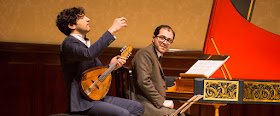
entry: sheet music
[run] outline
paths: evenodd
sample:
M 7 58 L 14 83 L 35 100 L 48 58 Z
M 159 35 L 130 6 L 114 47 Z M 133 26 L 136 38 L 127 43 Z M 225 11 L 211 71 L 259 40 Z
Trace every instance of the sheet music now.
M 207 76 L 205 77 L 209 77 L 219 68 L 220 68 L 225 61 L 223 60 L 199 60 L 186 72 L 184 73 L 187 74 L 201 74 Z

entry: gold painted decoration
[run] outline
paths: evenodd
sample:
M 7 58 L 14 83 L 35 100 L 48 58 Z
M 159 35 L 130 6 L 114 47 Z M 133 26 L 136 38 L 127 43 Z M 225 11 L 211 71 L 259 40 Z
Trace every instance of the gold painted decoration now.
M 221 80 L 204 80 L 204 94 L 203 100 L 208 100 L 225 101 L 238 101 L 239 89 L 239 81 L 235 81 Z
M 270 82 L 260 82 L 248 81 L 244 81 L 244 86 L 243 101 L 258 102 L 280 102 L 280 83 Z

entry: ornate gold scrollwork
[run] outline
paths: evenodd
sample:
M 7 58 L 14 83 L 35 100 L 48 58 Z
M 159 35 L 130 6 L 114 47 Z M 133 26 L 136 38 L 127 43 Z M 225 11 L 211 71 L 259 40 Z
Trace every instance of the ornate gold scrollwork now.
M 215 100 L 232 101 L 238 101 L 239 87 L 239 82 L 237 81 L 219 80 L 204 80 L 204 95 L 203 100 Z
M 270 82 L 260 82 L 248 81 L 244 81 L 244 86 L 243 101 L 247 101 L 262 102 L 280 102 L 280 83 Z

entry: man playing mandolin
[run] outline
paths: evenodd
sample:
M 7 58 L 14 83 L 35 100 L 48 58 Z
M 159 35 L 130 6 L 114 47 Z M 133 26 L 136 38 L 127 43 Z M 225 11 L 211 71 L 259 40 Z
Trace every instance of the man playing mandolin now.
M 60 56 L 61 64 L 67 88 L 67 92 L 69 96 L 69 112 L 89 115 L 116 116 L 134 116 L 143 115 L 144 109 L 141 103 L 134 101 L 126 99 L 110 96 L 106 96 L 99 100 L 93 100 L 87 99 L 86 95 L 83 95 L 80 88 L 80 84 L 82 73 L 87 70 L 98 66 L 102 66 L 102 64 L 98 57 L 104 49 L 106 49 L 115 39 L 114 34 L 122 28 L 127 26 L 127 21 L 125 17 L 115 19 L 112 25 L 95 43 L 91 45 L 88 38 L 86 38 L 86 34 L 90 31 L 90 27 L 89 18 L 85 16 L 84 9 L 80 7 L 72 7 L 74 8 L 64 9 L 57 17 L 56 24 L 58 28 L 61 32 L 67 36 L 63 42 L 60 49 L 61 53 Z M 112 58 L 110 64 L 105 67 L 112 66 L 116 61 L 117 63 L 114 69 L 116 70 L 126 63 L 126 58 L 118 56 Z

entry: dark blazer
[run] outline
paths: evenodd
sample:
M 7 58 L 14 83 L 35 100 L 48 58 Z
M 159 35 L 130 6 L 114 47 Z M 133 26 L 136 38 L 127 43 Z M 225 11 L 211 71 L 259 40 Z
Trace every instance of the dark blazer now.
M 135 55 L 132 61 L 133 77 L 135 81 L 135 94 L 136 100 L 140 102 L 144 105 L 145 109 L 144 115 L 149 116 L 161 116 L 172 113 L 176 110 L 163 107 L 162 106 L 165 99 L 166 91 L 166 85 L 162 68 L 157 56 L 155 49 L 152 43 L 147 47 L 139 50 Z
M 102 66 L 102 64 L 98 57 L 102 52 L 102 51 L 110 45 L 115 39 L 112 34 L 108 31 L 106 31 L 97 41 L 88 48 L 86 45 L 79 40 L 70 35 L 70 36 L 66 37 L 61 46 L 60 51 L 60 56 L 61 64 L 64 76 L 66 82 L 67 92 L 70 98 L 69 100 L 70 112 L 77 112 L 86 110 L 93 106 L 94 101 L 87 100 L 82 94 L 79 89 L 79 85 L 78 82 L 80 81 L 82 72 L 83 72 L 88 69 L 91 68 L 98 66 Z

